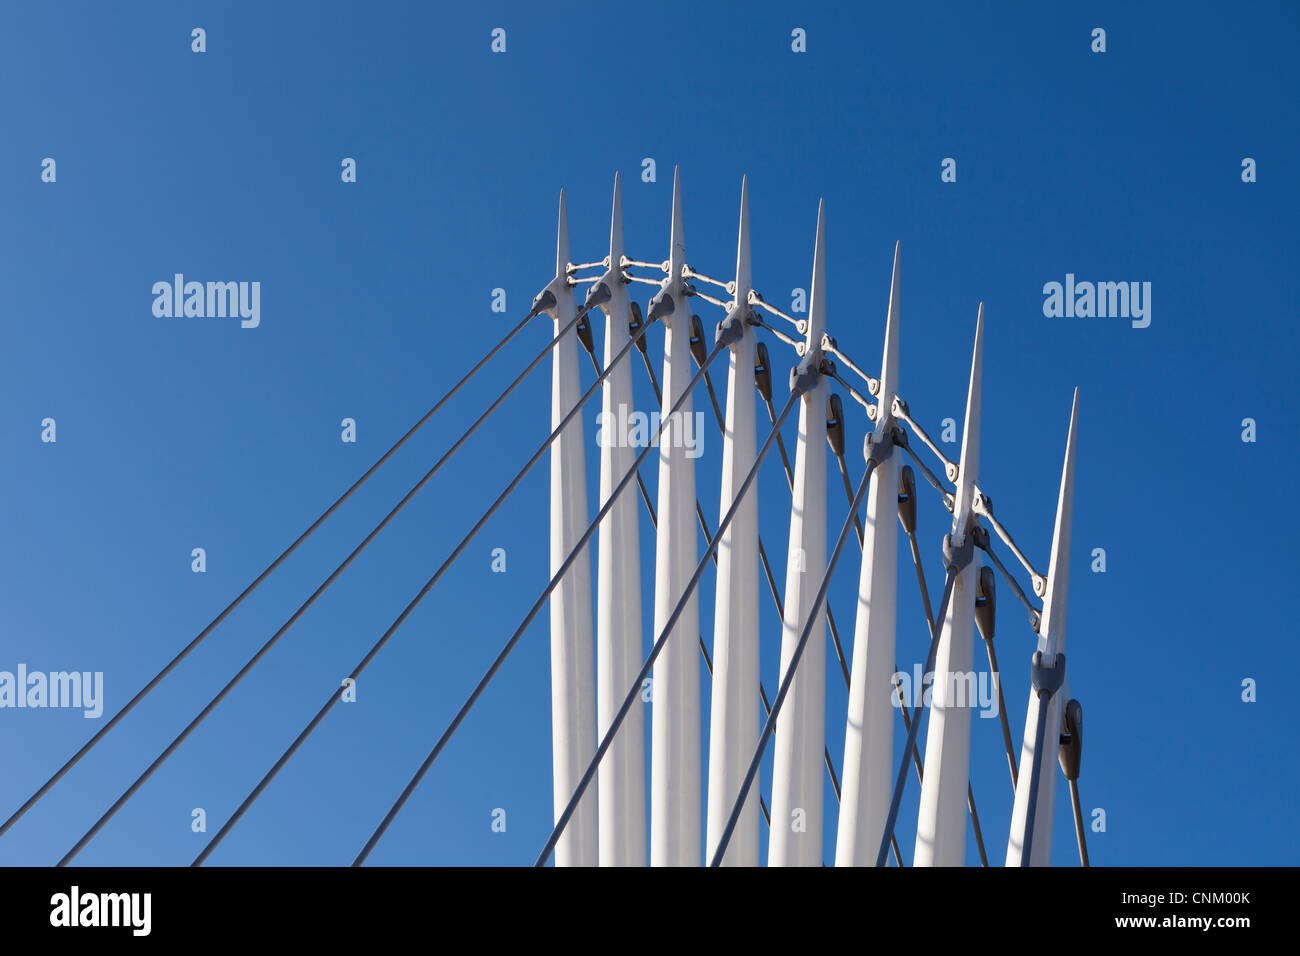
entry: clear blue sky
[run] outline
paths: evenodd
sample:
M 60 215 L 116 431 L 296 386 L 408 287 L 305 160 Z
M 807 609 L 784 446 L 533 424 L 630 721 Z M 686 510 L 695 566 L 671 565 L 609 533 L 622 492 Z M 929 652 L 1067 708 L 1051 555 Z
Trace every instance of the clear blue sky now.
M 552 273 L 556 195 L 567 187 L 575 260 L 603 257 L 613 172 L 624 173 L 628 253 L 666 259 L 672 167 L 682 165 L 688 262 L 723 278 L 732 271 L 740 176 L 750 175 L 756 286 L 778 305 L 809 280 L 817 199 L 827 199 L 828 327 L 868 371 L 878 368 L 894 240 L 903 245 L 902 391 L 928 429 L 961 417 L 977 303 L 986 303 L 983 484 L 1030 558 L 1045 567 L 1072 388 L 1082 387 L 1068 651 L 1072 690 L 1086 708 L 1083 803 L 1107 810 L 1107 832 L 1090 834 L 1094 864 L 1296 863 L 1292 610 L 1295 555 L 1279 508 L 1296 473 L 1296 49 L 1300 14 L 1289 2 L 1226 11 L 1208 4 L 942 5 L 747 4 L 744 15 L 674 2 L 631 13 L 593 5 L 326 4 L 309 12 L 244 3 L 10 5 L 0 16 L 0 198 L 6 341 L 1 356 L 0 669 L 102 671 L 113 713 L 520 317 Z M 78 858 L 85 864 L 188 864 L 207 838 L 191 831 L 191 809 L 204 807 L 213 833 L 548 432 L 549 372 L 540 370 Z M 548 579 L 546 466 L 538 468 L 361 679 L 358 703 L 338 707 L 213 857 L 213 864 L 347 864 Z M 3 864 L 53 864 L 551 335 L 539 320 L 0 843 Z M 551 822 L 548 636 L 543 614 L 371 858 L 372 864 L 531 863 Z M 7 816 L 98 727 L 77 711 L 0 710 L 0 816 Z M 154 317 L 150 287 L 179 271 L 194 279 L 261 281 L 261 324 Z M 1152 282 L 1152 322 L 1044 317 L 1042 286 L 1065 278 Z M 1011 799 L 996 720 L 974 720 L 971 777 L 993 859 L 1003 857 Z M 1004 588 L 998 641 L 1015 737 L 1023 723 L 1032 637 Z M 775 456 L 759 478 L 762 535 L 781 561 L 789 499 Z M 924 626 L 912 581 L 902 574 L 899 663 L 924 659 Z M 919 530 L 935 592 L 946 513 L 925 494 Z M 845 694 L 830 669 L 826 732 L 838 765 L 842 755 Z M 716 524 L 718 441 L 708 432 L 698 487 Z M 763 595 L 763 682 L 775 688 L 779 626 Z M 856 545 L 830 596 L 841 621 L 852 620 Z M 1056 863 L 1076 862 L 1064 788 L 1058 792 Z M 910 848 L 918 789 L 911 779 L 898 835 Z M 832 533 L 845 516 L 841 488 L 828 487 Z M 793 354 L 772 344 L 779 390 Z M 508 573 L 489 573 L 491 548 L 507 548 Z M 851 449 L 867 425 L 848 400 Z M 341 158 L 357 159 L 358 183 L 340 183 Z M 489 51 L 491 28 L 507 29 L 507 53 Z M 358 443 L 340 442 L 342 418 L 358 421 Z M 192 548 L 206 548 L 208 572 L 190 572 Z M 190 52 L 193 27 L 207 29 L 207 53 Z M 940 183 L 943 158 L 957 159 L 957 183 Z M 658 182 L 640 182 L 642 158 L 657 160 Z M 1258 183 L 1241 182 L 1243 157 L 1258 161 Z M 40 182 L 42 158 L 57 160 L 57 183 Z M 1106 574 L 1088 571 L 1095 547 L 1107 550 Z M 507 289 L 508 313 L 489 310 L 495 287 Z M 1092 28 L 1107 30 L 1107 52 L 1090 52 Z M 40 442 L 45 417 L 57 419 L 57 444 Z M 1241 702 L 1242 679 L 1258 681 L 1258 702 Z M 790 51 L 793 28 L 807 30 L 807 53 Z M 495 807 L 507 809 L 507 833 L 489 829 Z M 1241 442 L 1244 417 L 1257 421 L 1258 441 Z M 593 405 L 586 419 L 594 495 Z

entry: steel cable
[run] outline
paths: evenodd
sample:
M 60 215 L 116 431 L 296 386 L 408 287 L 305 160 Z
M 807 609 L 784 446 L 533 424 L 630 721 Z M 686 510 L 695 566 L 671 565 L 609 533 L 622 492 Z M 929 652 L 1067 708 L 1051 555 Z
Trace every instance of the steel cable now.
M 602 375 L 580 398 L 469 532 L 464 537 L 448 557 L 370 649 L 348 676 L 348 681 L 354 682 L 418 605 L 527 474 L 602 383 Z M 340 694 L 336 689 L 304 729 L 191 864 L 200 866 L 230 831 L 339 700 Z M 560 341 L 567 332 L 586 312 L 585 307 L 567 326 L 556 335 L 552 343 Z M 617 358 L 621 357 L 632 347 L 630 343 Z
M 535 312 L 530 314 L 514 328 L 495 346 L 358 479 L 304 531 L 159 672 L 139 691 L 21 806 L 0 827 L 0 838 L 27 812 L 217 627 L 363 484 L 425 424 L 479 371 L 535 317 Z
M 551 340 L 488 408 L 436 462 L 424 475 L 280 627 L 137 778 L 59 862 L 58 866 L 66 866 L 112 818 L 153 774 L 259 662 L 284 635 L 400 512 L 543 360 L 584 315 L 586 311 L 580 311 L 577 316 Z

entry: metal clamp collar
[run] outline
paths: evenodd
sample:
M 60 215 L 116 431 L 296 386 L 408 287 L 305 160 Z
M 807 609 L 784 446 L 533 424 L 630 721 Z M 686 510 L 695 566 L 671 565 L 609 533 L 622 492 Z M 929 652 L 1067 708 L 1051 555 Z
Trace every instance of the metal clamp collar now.
M 541 291 L 534 299 L 532 305 L 530 313 L 530 317 L 536 316 L 552 309 L 557 303 L 557 298 L 549 286 Z
M 877 467 L 890 457 L 897 442 L 897 428 L 890 419 L 880 424 L 872 431 L 864 434 L 864 457 L 869 462 L 874 461 Z
M 1031 685 L 1040 698 L 1045 695 L 1049 698 L 1058 690 L 1064 681 L 1065 673 L 1065 653 L 1057 654 L 1054 660 L 1053 665 L 1049 667 L 1043 664 L 1041 651 L 1035 651 L 1031 667 Z
M 610 300 L 613 295 L 609 286 L 604 280 L 599 281 L 589 289 L 584 302 L 584 309 L 589 311 Z
M 649 303 L 648 320 L 652 322 L 664 316 L 672 313 L 676 309 L 676 304 L 672 295 L 665 288 L 656 293 Z
M 820 352 L 812 352 L 802 358 L 796 367 L 791 369 L 790 376 L 790 392 L 795 395 L 802 395 L 818 385 L 822 375 Z
M 737 304 L 728 313 L 715 330 L 715 344 L 725 345 L 729 347 L 740 341 L 752 315 L 752 311 L 747 305 Z
M 959 572 L 972 562 L 974 554 L 974 536 L 970 534 L 958 535 L 946 534 L 943 539 L 942 551 L 945 568 Z M 960 537 L 960 541 L 953 540 Z

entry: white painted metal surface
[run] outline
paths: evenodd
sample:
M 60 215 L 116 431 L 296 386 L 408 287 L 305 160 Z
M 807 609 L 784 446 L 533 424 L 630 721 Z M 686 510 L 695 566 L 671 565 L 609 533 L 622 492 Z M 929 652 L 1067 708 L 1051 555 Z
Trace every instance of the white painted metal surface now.
M 842 770 L 842 794 L 838 824 L 835 862 L 837 866 L 873 865 L 889 809 L 895 773 L 892 750 L 896 709 L 892 679 L 896 664 L 896 607 L 898 583 L 898 490 L 902 451 L 896 451 L 875 469 L 867 498 L 864 529 L 865 538 L 861 564 Z M 900 249 L 896 243 L 879 388 L 877 432 L 897 422 L 888 412 L 899 389 Z
M 1006 861 L 1006 866 L 1021 866 L 1027 825 L 1031 769 L 1035 760 L 1040 760 L 1040 778 L 1029 864 L 1035 866 L 1049 866 L 1051 857 L 1058 746 L 1062 708 L 1069 699 L 1068 673 L 1062 685 L 1048 700 L 1044 742 L 1035 738 L 1041 704 L 1038 696 L 1031 686 Z M 1077 436 L 1078 388 L 1074 394 L 1055 522 L 1052 549 L 1042 616 L 1042 626 L 1037 649 L 1043 656 L 1043 663 L 1050 666 L 1065 648 L 1072 519 L 1072 506 Z
M 717 558 L 707 804 L 706 859 L 713 858 L 759 734 L 758 489 L 755 484 L 746 494 L 720 541 Z M 751 328 L 730 347 L 719 513 L 719 523 L 730 509 L 738 490 L 756 457 L 755 338 Z M 757 788 L 751 788 L 722 864 L 753 867 L 759 860 L 759 825 Z M 751 282 L 747 180 L 742 185 L 733 310 L 746 315 Z
M 774 768 L 768 864 L 782 866 L 821 866 L 823 844 L 823 756 L 825 737 L 825 673 L 826 633 L 824 602 L 810 635 L 774 735 Z M 826 510 L 827 476 L 826 405 L 827 383 L 823 377 L 801 397 L 785 588 L 781 667 L 782 680 L 809 615 L 826 566 Z M 819 205 L 805 354 L 819 353 L 825 328 L 825 233 L 824 200 Z
M 597 637 L 597 723 L 599 739 L 607 732 L 643 660 L 639 536 L 639 502 L 631 491 L 620 496 L 602 522 L 598 534 Z M 630 711 L 598 770 L 599 858 L 601 866 L 644 866 L 647 858 L 645 778 L 644 709 L 639 706 Z M 635 460 L 638 450 L 618 433 L 618 424 L 633 412 L 632 364 L 624 359 L 609 375 L 603 385 L 600 454 L 600 503 L 602 507 Z M 620 179 L 616 174 L 610 227 L 609 268 L 601 278 L 612 295 L 600 306 L 606 316 L 603 367 L 609 369 L 611 361 L 628 343 L 629 297 L 619 264 L 624 251 Z
M 550 603 L 554 813 L 557 819 L 569 800 L 596 748 L 595 701 L 590 563 L 586 548 L 551 595 Z M 589 519 L 586 500 L 585 459 L 582 417 L 577 414 L 552 445 L 550 460 L 550 568 L 554 575 L 585 530 Z M 555 849 L 556 866 L 597 864 L 597 817 L 596 794 L 589 790 Z M 578 374 L 578 341 L 574 329 L 553 349 L 551 427 L 556 428 L 581 395 Z M 550 312 L 556 334 L 576 316 L 576 305 L 567 278 L 569 247 L 566 200 L 562 190 L 560 197 L 555 278 L 551 286 L 557 302 Z
M 703 798 L 698 596 L 690 595 L 652 671 L 648 848 L 643 706 L 631 710 L 588 791 L 555 847 L 556 865 L 697 865 L 716 851 L 757 740 L 760 727 L 758 531 L 757 488 L 751 488 L 719 542 L 715 592 L 707 805 Z M 558 816 L 633 683 L 643 657 L 638 501 L 623 495 L 600 524 L 594 641 L 589 557 L 579 556 L 550 600 L 554 795 Z M 872 864 L 890 808 L 892 790 L 898 575 L 897 494 L 903 456 L 895 453 L 877 468 L 868 491 L 843 762 L 843 794 L 836 835 L 835 865 Z M 973 677 L 974 601 L 981 560 L 978 549 L 957 576 L 939 631 L 913 865 L 965 864 Z M 819 611 L 774 735 L 769 865 L 821 865 L 823 848 L 826 612 Z M 786 576 L 780 669 L 783 678 L 826 567 L 826 381 L 819 377 L 800 402 Z M 689 396 L 659 447 L 653 629 L 661 632 L 699 560 L 694 465 L 680 419 L 695 417 Z M 1019 865 L 1030 815 L 1035 819 L 1031 863 L 1050 862 L 1058 730 L 1068 694 L 1068 679 L 1044 709 L 1045 731 L 1038 739 L 1039 698 L 1031 689 L 1006 864 Z M 680 175 L 674 172 L 669 270 L 646 318 L 664 323 L 663 408 L 672 408 L 693 376 Z M 719 515 L 727 513 L 756 454 L 755 332 L 749 327 L 730 347 Z M 583 428 L 580 415 L 558 437 L 551 450 L 551 569 L 555 571 L 586 528 Z M 1078 397 L 1075 391 L 1038 647 L 1049 666 L 1064 650 Z M 963 547 L 975 526 L 981 410 L 983 305 L 979 306 L 952 525 L 953 545 Z M 631 367 L 624 363 L 610 374 L 602 391 L 601 504 L 633 464 L 637 450 L 618 431 L 634 409 Z M 599 305 L 605 316 L 604 365 L 627 345 L 630 300 L 620 264 L 624 253 L 620 182 L 615 176 L 608 262 L 600 279 L 611 295 Z M 896 244 L 877 399 L 881 429 L 896 424 L 889 411 L 899 390 L 900 255 Z M 824 202 L 819 209 L 804 354 L 820 360 L 826 323 Z M 571 330 L 554 350 L 551 425 L 570 411 L 580 395 L 578 336 Z M 561 192 L 552 318 L 556 335 L 577 313 L 567 269 L 570 260 L 565 200 Z M 748 797 L 722 864 L 755 866 L 759 861 L 758 787 Z M 735 279 L 728 310 L 746 313 L 752 285 L 747 181 L 742 184 Z M 1030 769 L 1037 764 L 1041 781 L 1030 813 Z
M 702 861 L 701 717 L 698 595 L 691 594 L 654 666 L 652 689 L 651 821 L 651 866 L 699 866 Z M 681 440 L 680 419 L 661 438 L 658 474 L 654 633 L 661 633 L 699 560 L 694 508 L 696 499 L 694 464 Z M 672 297 L 674 309 L 663 317 L 666 333 L 662 385 L 663 409 L 672 409 L 693 376 L 689 346 L 691 310 L 682 290 L 682 267 L 685 262 L 680 173 L 674 170 L 670 270 L 661 291 Z M 693 415 L 693 399 L 687 398 L 680 410 L 681 421 Z
M 971 720 L 973 700 L 973 614 L 980 563 L 978 551 L 956 577 L 944 620 L 935 664 L 913 866 L 961 866 L 965 864 Z M 978 476 L 981 404 L 983 304 L 978 313 L 952 530 L 955 545 L 974 528 L 973 498 Z

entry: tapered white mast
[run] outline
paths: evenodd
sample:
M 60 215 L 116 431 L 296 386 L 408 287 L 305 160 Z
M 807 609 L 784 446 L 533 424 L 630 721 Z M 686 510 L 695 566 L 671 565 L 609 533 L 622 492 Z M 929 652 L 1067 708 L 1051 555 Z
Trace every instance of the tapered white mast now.
M 1040 633 L 1028 705 L 1006 862 L 1006 866 L 1035 865 L 1050 865 L 1056 782 L 1056 767 L 1062 708 L 1069 699 L 1068 681 L 1063 674 L 1072 522 L 1072 507 L 1079 396 L 1075 388 L 1058 502 Z M 1035 761 L 1037 765 L 1036 799 L 1032 815 L 1034 821 L 1029 858 L 1025 861 L 1023 852 L 1028 832 Z M 1044 700 L 1039 692 L 1052 684 L 1053 671 L 1060 682 L 1059 687 Z
M 758 487 L 750 488 L 724 533 L 718 549 L 708 775 L 706 860 L 714 855 L 758 737 L 759 702 L 758 537 Z M 734 298 L 726 321 L 738 323 L 743 333 L 730 347 L 719 515 L 722 520 L 733 504 L 741 482 L 750 469 L 756 456 L 755 369 L 755 335 L 745 328 L 751 282 L 748 193 L 746 179 L 742 183 Z M 759 827 L 756 787 L 749 794 L 723 860 L 723 865 L 755 866 L 759 856 Z
M 961 866 L 965 864 L 970 735 L 972 706 L 974 609 L 980 564 L 971 537 L 976 519 L 973 509 L 975 489 L 978 478 L 981 404 L 983 309 L 981 302 L 978 315 L 950 541 L 951 554 L 959 554 L 966 548 L 972 552 L 957 574 L 945 614 L 935 663 L 914 857 L 914 866 Z
M 784 866 L 820 866 L 822 862 L 823 826 L 823 756 L 825 736 L 825 669 L 826 635 L 824 602 L 810 635 L 774 735 L 774 771 L 768 864 Z M 785 590 L 781 666 L 782 680 L 810 613 L 826 566 L 826 497 L 827 491 L 826 382 L 817 372 L 817 383 L 801 396 Z M 825 330 L 825 233 L 823 200 L 819 205 L 804 360 L 816 363 Z
M 892 678 L 896 664 L 896 634 L 898 490 L 901 454 L 889 455 L 874 471 L 867 501 L 844 750 L 842 791 L 835 857 L 836 866 L 866 866 L 874 863 L 889 809 L 893 781 L 894 691 Z M 878 393 L 876 432 L 882 434 L 897 423 L 889 410 L 899 390 L 899 331 L 901 298 L 900 249 L 896 243 Z
M 697 640 L 699 625 L 698 596 L 692 592 L 654 666 L 652 683 L 651 864 L 657 866 L 699 866 L 702 860 L 701 712 Z M 661 438 L 658 477 L 654 633 L 661 633 L 682 594 L 699 557 L 694 512 L 696 498 L 694 464 L 683 444 L 682 422 L 693 419 L 693 400 L 688 397 L 680 408 L 680 417 Z M 690 309 L 683 290 L 684 234 L 679 170 L 674 172 L 669 273 L 652 302 L 647 320 L 662 315 L 666 331 L 662 383 L 663 409 L 672 409 L 692 378 L 690 347 Z
M 591 606 L 590 560 L 585 553 L 570 568 L 550 598 L 554 814 L 558 820 L 596 748 L 595 717 L 595 684 Z M 589 520 L 586 501 L 585 454 L 581 415 L 575 415 L 552 445 L 550 459 L 550 569 L 554 576 L 582 535 Z M 553 348 L 551 427 L 557 427 L 581 397 L 578 375 L 578 338 L 573 329 Z M 556 866 L 597 864 L 597 803 L 594 792 L 587 794 L 556 848 Z M 555 278 L 550 286 L 557 302 L 550 311 L 556 336 L 576 316 L 576 307 L 567 274 L 570 253 L 565 195 L 560 194 Z
M 598 539 L 597 634 L 597 736 L 604 736 L 638 671 L 642 657 L 641 587 L 637 499 L 626 493 L 617 500 L 601 524 Z M 644 710 L 638 706 L 630 712 L 599 768 L 598 785 L 599 823 L 599 857 L 601 866 L 642 866 L 646 864 Z M 623 361 L 607 376 L 602 393 L 602 438 L 600 450 L 600 502 L 602 506 L 634 462 L 638 450 L 618 430 L 633 412 L 632 365 Z M 597 281 L 608 288 L 610 296 L 600 305 L 606 316 L 603 367 L 607 369 L 629 340 L 629 299 L 620 263 L 624 252 L 620 178 L 616 174 L 611 218 L 608 271 Z

